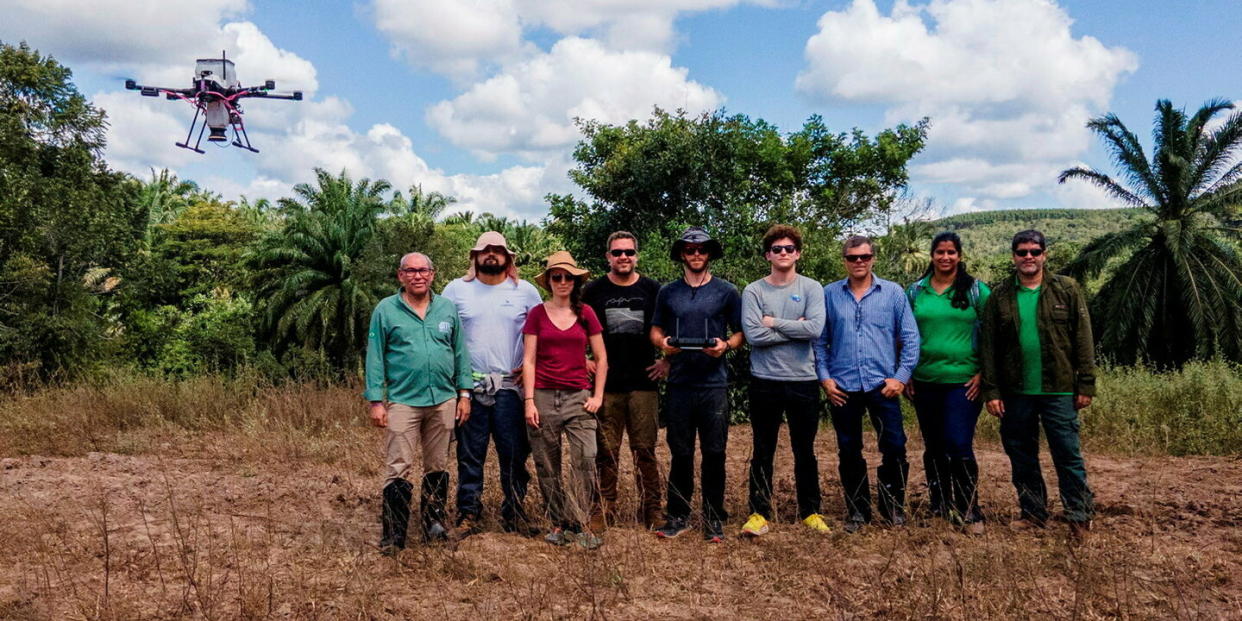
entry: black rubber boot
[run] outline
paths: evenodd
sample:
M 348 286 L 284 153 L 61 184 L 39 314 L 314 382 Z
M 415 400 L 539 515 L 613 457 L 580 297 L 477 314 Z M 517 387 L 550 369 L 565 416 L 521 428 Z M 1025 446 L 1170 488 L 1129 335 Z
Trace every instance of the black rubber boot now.
M 442 471 L 426 473 L 422 481 L 420 500 L 421 526 L 423 542 L 439 541 L 447 539 L 448 530 L 444 525 L 447 517 L 445 507 L 448 493 L 449 473 Z
M 404 479 L 396 479 L 386 485 L 383 491 L 383 503 L 381 517 L 383 532 L 379 545 L 381 552 L 390 555 L 405 547 L 413 485 Z
M 869 478 L 865 460 L 860 463 L 839 463 L 839 473 L 845 497 L 847 514 L 846 519 L 847 523 L 855 524 L 854 531 L 863 524 L 871 522 L 872 517 Z
M 902 460 L 894 463 L 882 464 L 877 470 L 877 507 L 883 520 L 894 526 L 905 526 L 905 488 L 909 467 L 908 461 Z
M 965 524 L 983 521 L 984 517 L 979 505 L 977 495 L 978 473 L 978 463 L 973 459 L 953 459 L 951 463 L 953 498 L 954 508 Z
M 929 511 L 933 516 L 944 518 L 948 516 L 951 504 L 950 497 L 947 492 L 950 488 L 949 465 L 948 461 L 941 457 L 936 457 L 926 452 L 922 455 L 928 492 L 929 504 Z

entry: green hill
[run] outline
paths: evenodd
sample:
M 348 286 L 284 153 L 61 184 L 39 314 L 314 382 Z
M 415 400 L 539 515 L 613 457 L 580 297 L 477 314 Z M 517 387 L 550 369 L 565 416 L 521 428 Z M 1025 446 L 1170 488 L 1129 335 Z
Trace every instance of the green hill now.
M 976 257 L 984 258 L 1009 254 L 1009 244 L 1013 234 L 1023 229 L 1037 229 L 1044 233 L 1052 247 L 1060 247 L 1064 244 L 1080 246 L 1101 235 L 1118 231 L 1130 227 L 1137 221 L 1150 216 L 1149 212 L 1139 209 L 1110 209 L 1096 210 L 1074 209 L 1023 209 L 1019 210 L 1001 210 L 954 215 L 934 221 L 937 231 L 950 230 L 960 234 L 966 253 Z
M 947 230 L 957 232 L 962 239 L 964 253 L 970 261 L 973 272 L 986 279 L 993 280 L 1009 269 L 1010 241 L 1014 233 L 1027 229 L 1037 229 L 1044 233 L 1050 244 L 1050 267 L 1055 270 L 1078 254 L 1081 247 L 1096 237 L 1128 228 L 1142 219 L 1151 217 L 1149 212 L 1141 209 L 1022 209 L 1018 210 L 1000 210 L 953 215 L 932 222 L 936 232 Z

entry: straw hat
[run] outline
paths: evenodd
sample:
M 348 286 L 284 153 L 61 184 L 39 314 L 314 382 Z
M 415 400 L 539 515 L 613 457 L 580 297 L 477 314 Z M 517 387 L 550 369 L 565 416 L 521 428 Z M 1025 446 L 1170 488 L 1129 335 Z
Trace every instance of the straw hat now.
M 584 277 L 589 275 L 589 271 L 579 267 L 570 253 L 562 250 L 558 251 L 547 257 L 544 271 L 535 277 L 535 281 L 542 287 L 547 290 L 551 290 L 547 280 L 549 272 L 555 269 L 560 269 L 564 270 L 574 277 Z

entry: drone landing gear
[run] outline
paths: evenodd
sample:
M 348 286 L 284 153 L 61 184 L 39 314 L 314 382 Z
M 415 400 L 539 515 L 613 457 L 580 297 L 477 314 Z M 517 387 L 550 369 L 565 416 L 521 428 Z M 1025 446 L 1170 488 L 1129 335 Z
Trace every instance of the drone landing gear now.
M 184 142 L 175 143 L 176 146 L 190 150 L 202 154 L 206 153 L 199 148 L 202 138 L 203 131 L 206 127 L 206 123 L 204 118 L 204 124 L 199 129 L 198 137 L 193 146 L 189 146 L 190 139 L 194 132 L 201 111 L 196 105 L 196 111 L 186 138 Z
M 244 149 L 254 153 L 259 153 L 258 149 L 252 147 L 245 129 L 239 118 L 238 120 L 232 122 L 234 137 L 233 146 Z M 242 141 L 244 138 L 244 144 Z

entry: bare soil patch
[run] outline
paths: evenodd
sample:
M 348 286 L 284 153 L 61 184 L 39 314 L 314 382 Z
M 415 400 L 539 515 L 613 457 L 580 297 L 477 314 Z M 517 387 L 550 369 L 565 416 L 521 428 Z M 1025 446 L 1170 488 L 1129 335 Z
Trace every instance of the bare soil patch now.
M 194 451 L 155 450 L 134 455 L 93 453 L 85 458 L 16 457 L 4 459 L 0 471 L 0 619 L 113 618 L 117 619 L 554 618 L 977 618 L 1241 618 L 1242 609 L 1242 460 L 1234 458 L 1116 458 L 1088 451 L 1089 479 L 1096 492 L 1099 516 L 1086 544 L 1071 546 L 1062 523 L 1036 534 L 1012 533 L 1005 525 L 1015 511 L 1007 460 L 996 444 L 981 442 L 982 498 L 991 521 L 983 538 L 968 538 L 943 522 L 918 518 L 906 529 L 869 528 L 852 537 L 840 531 L 842 508 L 831 429 L 823 429 L 818 440 L 826 513 L 835 532 L 817 537 L 796 523 L 791 458 L 784 437 L 778 454 L 776 492 L 779 520 L 772 533 L 753 543 L 732 537 L 723 545 L 706 545 L 696 532 L 663 542 L 632 524 L 613 527 L 599 551 L 552 548 L 541 541 L 500 533 L 492 520 L 487 531 L 454 547 L 415 545 L 393 560 L 378 555 L 379 451 L 366 459 L 353 452 L 333 465 L 259 452 L 207 451 L 203 446 L 228 446 L 229 435 L 199 438 Z M 745 518 L 745 476 L 751 446 L 748 426 L 731 429 L 727 499 L 733 535 Z M 912 510 L 919 517 L 924 498 L 917 431 L 911 430 Z M 494 454 L 485 500 L 492 509 L 498 505 Z M 623 471 L 623 508 L 634 507 L 632 479 Z M 541 502 L 532 484 L 530 507 Z M 1056 481 L 1048 464 L 1046 475 L 1053 491 Z

